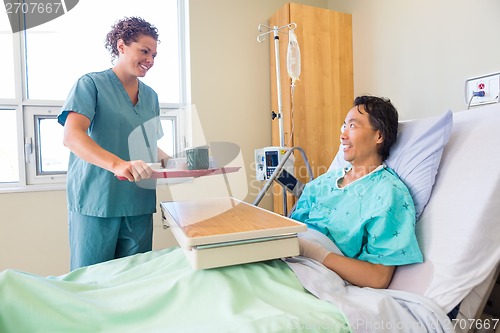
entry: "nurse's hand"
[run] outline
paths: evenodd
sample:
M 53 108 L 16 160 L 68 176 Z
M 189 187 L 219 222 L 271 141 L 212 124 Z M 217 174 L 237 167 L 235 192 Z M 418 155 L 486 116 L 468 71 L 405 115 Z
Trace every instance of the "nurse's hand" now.
M 145 162 L 141 160 L 137 160 L 133 161 L 124 161 L 119 165 L 115 171 L 115 175 L 119 178 L 125 178 L 131 182 L 135 182 L 150 178 L 153 173 L 152 168 Z

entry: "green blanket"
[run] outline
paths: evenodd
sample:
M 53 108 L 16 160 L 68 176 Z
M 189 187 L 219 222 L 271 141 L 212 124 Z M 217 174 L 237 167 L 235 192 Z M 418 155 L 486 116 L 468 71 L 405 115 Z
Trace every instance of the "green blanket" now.
M 41 332 L 46 333 L 62 332 L 66 333 L 85 332 L 183 332 L 349 332 L 349 328 L 344 316 L 335 305 L 318 299 L 307 292 L 284 262 L 278 260 L 197 271 L 192 269 L 179 248 L 172 248 L 133 256 L 79 269 L 60 277 L 43 277 L 8 269 L 0 274 L 0 332 L 5 333 Z

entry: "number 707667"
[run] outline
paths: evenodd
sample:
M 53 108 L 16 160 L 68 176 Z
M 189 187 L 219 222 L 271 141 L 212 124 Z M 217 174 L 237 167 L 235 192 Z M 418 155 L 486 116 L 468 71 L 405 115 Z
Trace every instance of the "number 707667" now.
M 452 321 L 453 329 L 491 329 L 495 330 L 499 323 L 500 319 L 493 318 L 475 319 L 466 319 L 460 318 L 458 319 L 453 319 Z

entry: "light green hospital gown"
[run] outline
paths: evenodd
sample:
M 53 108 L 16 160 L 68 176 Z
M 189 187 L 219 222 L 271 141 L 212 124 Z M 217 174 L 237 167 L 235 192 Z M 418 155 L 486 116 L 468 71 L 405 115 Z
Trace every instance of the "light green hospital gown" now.
M 362 178 L 342 188 L 338 188 L 338 180 L 344 176 L 345 170 L 339 169 L 326 173 L 307 184 L 301 196 L 291 217 L 307 224 L 310 228 L 315 229 L 329 237 L 346 256 L 386 266 L 401 265 L 422 262 L 423 258 L 415 234 L 415 211 L 413 201 L 407 188 L 391 168 L 384 166 Z
M 112 70 L 108 69 L 102 72 L 90 73 L 81 77 L 73 87 L 58 117 L 58 122 L 64 126 L 69 110 L 79 113 L 90 119 L 91 123 L 87 134 L 100 146 L 127 161 L 140 159 L 149 162 L 157 162 L 157 141 L 163 134 L 159 117 L 159 108 L 158 97 L 155 91 L 139 80 L 139 99 L 137 104 L 133 105 L 122 84 Z M 154 184 L 139 184 L 127 181 L 118 180 L 113 173 L 86 162 L 71 153 L 68 169 L 67 188 L 68 210 L 74 212 L 88 216 L 107 217 L 132 216 L 151 214 L 156 211 L 156 193 Z M 144 182 L 154 182 L 154 180 L 148 180 Z

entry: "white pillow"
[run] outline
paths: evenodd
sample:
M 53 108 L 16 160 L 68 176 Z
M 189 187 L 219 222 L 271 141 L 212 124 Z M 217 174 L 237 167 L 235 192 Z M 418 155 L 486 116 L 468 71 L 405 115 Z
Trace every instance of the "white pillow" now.
M 385 162 L 387 166 L 393 169 L 407 186 L 414 201 L 416 212 L 416 219 L 419 220 L 422 213 L 429 200 L 442 156 L 443 149 L 448 142 L 450 136 L 453 120 L 453 113 L 450 110 L 441 116 L 399 122 L 399 125 L 397 141 L 391 149 L 389 157 Z M 328 170 L 346 167 L 349 163 L 344 160 L 342 148 L 339 150 Z

